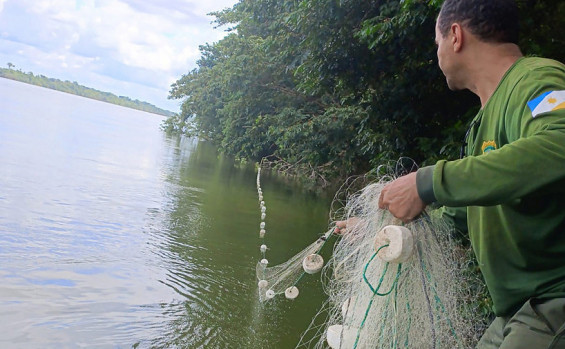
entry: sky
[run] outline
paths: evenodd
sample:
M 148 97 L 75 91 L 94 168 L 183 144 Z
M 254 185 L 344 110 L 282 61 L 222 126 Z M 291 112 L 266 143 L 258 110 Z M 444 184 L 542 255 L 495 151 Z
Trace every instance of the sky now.
M 214 29 L 213 18 L 208 13 L 233 6 L 238 0 L 0 0 L 0 66 L 7 68 L 9 62 L 22 71 L 63 80 L 75 81 L 81 85 L 151 103 L 161 108 L 179 112 L 181 100 L 167 100 L 171 84 L 196 67 L 196 61 L 200 58 L 199 45 L 216 42 L 226 34 L 223 28 Z

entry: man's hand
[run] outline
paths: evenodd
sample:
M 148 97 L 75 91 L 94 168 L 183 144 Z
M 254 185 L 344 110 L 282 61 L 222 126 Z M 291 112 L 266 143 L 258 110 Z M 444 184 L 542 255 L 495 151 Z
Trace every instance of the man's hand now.
M 334 230 L 334 234 L 340 235 L 348 232 L 348 230 L 356 226 L 359 222 L 359 218 L 355 217 L 351 217 L 346 220 L 340 221 L 336 221 L 336 225 Z
M 379 199 L 379 208 L 388 210 L 392 215 L 406 223 L 411 221 L 421 213 L 425 209 L 426 205 L 421 199 L 418 194 L 416 183 L 416 171 L 405 176 L 401 177 L 386 185 L 382 190 Z

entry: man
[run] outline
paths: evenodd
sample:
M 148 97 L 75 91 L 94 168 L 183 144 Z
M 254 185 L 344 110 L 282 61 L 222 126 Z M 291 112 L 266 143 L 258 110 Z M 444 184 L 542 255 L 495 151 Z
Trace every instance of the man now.
M 518 12 L 514 0 L 445 0 L 436 23 L 436 38 L 438 62 L 451 90 L 469 89 L 480 98 L 481 109 L 471 124 L 466 140 L 466 157 L 455 161 L 441 161 L 393 181 L 382 190 L 378 206 L 406 222 L 415 218 L 431 203 L 462 209 L 467 218 L 467 227 L 475 254 L 493 300 L 496 318 L 480 340 L 477 348 L 565 348 L 565 65 L 552 60 L 523 57 L 518 46 Z

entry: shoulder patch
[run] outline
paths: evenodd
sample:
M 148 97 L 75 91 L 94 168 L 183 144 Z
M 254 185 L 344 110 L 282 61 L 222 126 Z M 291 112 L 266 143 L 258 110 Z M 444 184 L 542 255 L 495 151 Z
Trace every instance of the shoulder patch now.
M 560 109 L 565 109 L 565 90 L 558 91 L 549 91 L 544 93 L 532 100 L 526 103 L 532 112 L 532 117 L 534 118 L 540 114 Z

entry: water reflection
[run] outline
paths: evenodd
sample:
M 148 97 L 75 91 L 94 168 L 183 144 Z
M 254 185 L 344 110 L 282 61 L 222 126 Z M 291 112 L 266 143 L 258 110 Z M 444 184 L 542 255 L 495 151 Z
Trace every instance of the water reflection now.
M 259 221 L 253 166 L 234 167 L 233 162 L 218 156 L 214 148 L 204 142 L 196 143 L 186 140 L 180 140 L 174 153 L 171 170 L 179 172 L 166 176 L 174 189 L 167 219 L 162 219 L 167 226 L 152 232 L 155 236 L 156 250 L 164 260 L 168 261 L 168 272 L 163 282 L 187 300 L 169 305 L 166 311 L 167 317 L 174 315 L 170 329 L 156 345 L 185 345 L 190 348 L 221 347 L 288 348 L 293 347 L 323 299 L 317 281 L 306 283 L 303 299 L 292 302 L 282 299 L 265 306 L 258 301 L 255 274 L 255 264 L 259 257 L 259 246 L 262 242 L 258 236 Z M 268 233 L 279 237 L 270 240 L 280 248 L 273 248 L 273 260 L 281 262 L 310 243 L 325 226 L 325 207 L 315 198 L 304 194 L 294 195 L 281 183 L 269 177 L 266 196 L 272 207 L 267 220 L 274 226 Z M 187 154 L 180 150 L 187 147 L 193 150 Z
M 216 165 L 217 156 L 214 149 L 206 144 L 184 139 L 170 139 L 176 142 L 170 154 L 171 172 L 165 177 L 172 188 L 169 192 L 170 202 L 166 210 L 168 215 L 160 220 L 164 225 L 152 229 L 150 233 L 153 237 L 154 251 L 166 264 L 167 274 L 161 282 L 176 291 L 179 296 L 179 301 L 168 304 L 164 310 L 165 317 L 170 319 L 169 328 L 153 345 L 160 346 L 177 345 L 193 348 L 231 346 L 237 343 L 242 322 L 241 310 L 254 295 L 245 280 L 252 280 L 252 274 L 250 258 L 243 263 L 233 256 L 240 248 L 241 242 L 230 241 L 230 234 L 237 230 L 237 221 L 245 218 L 235 210 L 224 211 L 226 196 L 230 195 L 221 182 L 225 180 L 232 180 L 221 171 L 226 169 L 221 161 Z M 223 187 L 218 193 L 217 186 Z

